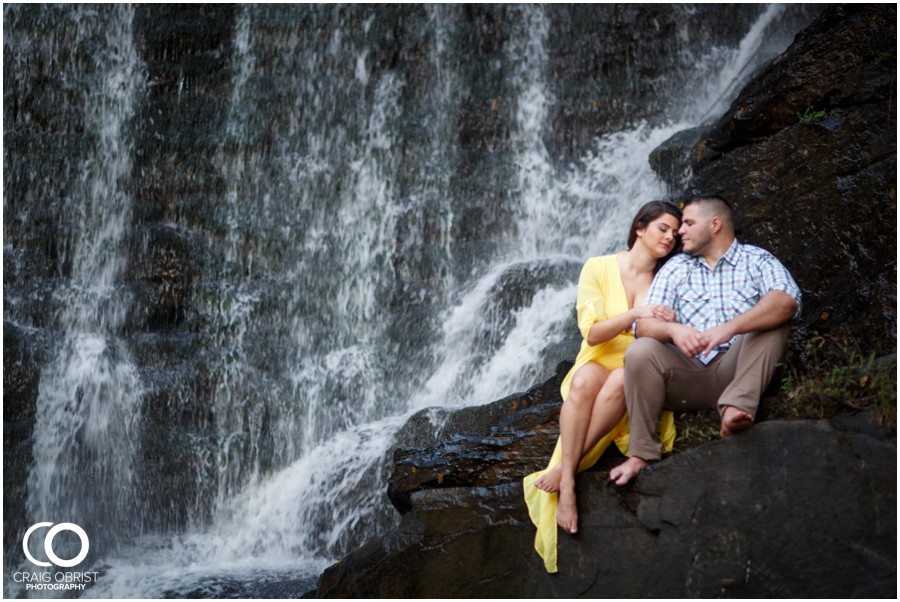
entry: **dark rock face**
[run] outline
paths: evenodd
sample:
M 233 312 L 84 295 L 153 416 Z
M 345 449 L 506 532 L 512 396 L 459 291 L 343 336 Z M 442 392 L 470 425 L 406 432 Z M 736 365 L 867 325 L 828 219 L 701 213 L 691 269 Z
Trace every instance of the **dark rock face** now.
M 760 424 L 746 433 L 682 453 L 645 470 L 632 485 L 620 490 L 607 484 L 604 472 L 587 472 L 578 477 L 580 532 L 577 537 L 559 536 L 559 574 L 548 575 L 532 546 L 534 529 L 526 515 L 520 483 L 422 490 L 411 495 L 413 510 L 405 515 L 400 527 L 371 541 L 322 574 L 318 597 L 691 597 L 895 597 L 896 589 L 896 442 L 882 438 L 876 430 L 850 431 L 827 421 L 774 422 Z
M 655 588 L 660 595 L 671 588 L 691 597 L 737 596 L 786 597 L 877 597 L 895 594 L 896 580 L 896 473 L 895 442 L 867 434 L 845 432 L 825 422 L 771 423 L 752 429 L 744 436 L 690 451 L 673 462 L 658 466 L 636 488 L 641 497 L 636 510 L 640 522 L 659 534 L 652 561 L 667 566 Z
M 703 135 L 683 133 L 658 153 L 655 164 L 674 189 L 683 189 L 685 197 L 698 193 L 718 192 L 735 204 L 740 239 L 766 248 L 785 261 L 805 295 L 802 322 L 806 329 L 853 338 L 866 331 L 864 348 L 881 355 L 896 349 L 896 83 L 896 5 L 848 5 L 831 7 L 807 30 L 798 35 L 792 47 L 743 89 L 722 118 Z M 678 180 L 673 153 L 692 164 L 693 176 L 688 183 Z
M 559 386 L 572 364 L 565 361 L 558 366 L 556 376 L 524 393 L 516 394 L 487 405 L 454 412 L 449 416 L 437 435 L 426 442 L 414 432 L 424 430 L 415 426 L 422 421 L 412 417 L 400 438 L 415 443 L 415 447 L 397 447 L 393 455 L 393 467 L 388 486 L 388 495 L 395 508 L 403 514 L 412 509 L 411 493 L 425 489 L 465 486 L 485 487 L 494 483 L 516 481 L 526 474 L 543 468 L 552 452 L 558 435 L 558 416 L 561 403 Z

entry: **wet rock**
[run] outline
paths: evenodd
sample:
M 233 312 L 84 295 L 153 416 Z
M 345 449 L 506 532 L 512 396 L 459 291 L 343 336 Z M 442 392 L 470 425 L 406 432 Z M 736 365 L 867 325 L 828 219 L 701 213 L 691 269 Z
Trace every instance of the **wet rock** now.
M 399 436 L 404 441 L 415 441 L 415 447 L 397 447 L 393 455 L 393 467 L 388 484 L 388 495 L 395 508 L 404 514 L 414 506 L 410 495 L 425 488 L 484 487 L 500 482 L 516 481 L 528 474 L 544 467 L 555 445 L 558 434 L 558 416 L 561 403 L 559 387 L 572 362 L 561 362 L 554 377 L 524 393 L 516 394 L 490 404 L 452 412 L 430 438 L 431 442 L 425 443 L 420 433 L 432 431 L 433 410 L 427 410 L 412 418 Z
M 865 425 L 855 429 L 852 421 L 773 421 L 757 425 L 747 432 L 675 455 L 642 472 L 634 483 L 621 490 L 607 484 L 605 473 L 587 472 L 577 478 L 580 530 L 578 537 L 559 536 L 559 574 L 548 575 L 532 547 L 534 531 L 525 511 L 520 483 L 421 490 L 412 494 L 412 506 L 399 527 L 371 541 L 323 573 L 316 594 L 320 597 L 667 597 L 892 597 L 896 595 L 896 445 Z
M 655 4 L 611 4 L 593 3 L 568 6 L 565 10 L 551 10 L 552 19 L 548 40 L 551 56 L 554 89 L 559 91 L 551 108 L 550 146 L 565 159 L 576 159 L 598 136 L 630 127 L 642 121 L 656 123 L 659 118 L 674 119 L 679 88 L 698 87 L 707 74 L 699 63 L 682 72 L 673 73 L 672 56 L 701 56 L 715 47 L 732 47 L 740 42 L 746 32 L 740 24 L 750 22 L 763 11 L 760 5 L 671 5 L 663 9 Z M 773 29 L 768 32 L 767 41 L 786 46 L 794 33 L 810 22 L 821 9 L 816 5 L 792 5 L 782 13 Z
M 135 290 L 134 300 L 131 310 L 130 330 L 157 332 L 174 330 L 185 321 L 189 309 L 192 305 L 193 282 L 202 272 L 205 255 L 203 246 L 192 240 L 189 233 L 169 226 L 148 227 L 143 237 L 139 238 L 142 248 L 133 252 L 136 261 L 131 267 L 128 276 Z
M 655 173 L 659 175 L 668 185 L 672 191 L 683 191 L 688 185 L 693 174 L 691 165 L 694 153 L 703 152 L 697 148 L 708 129 L 701 126 L 679 132 L 652 151 L 649 157 L 649 162 Z
M 741 91 L 726 113 L 712 129 L 705 145 L 716 152 L 726 153 L 740 146 L 754 143 L 792 125 L 816 120 L 839 108 L 856 107 L 889 101 L 893 90 L 895 63 L 896 6 L 850 4 L 831 6 L 806 30 L 797 36 L 791 48 Z M 882 116 L 887 120 L 891 112 L 883 111 Z M 707 155 L 707 161 L 715 156 Z

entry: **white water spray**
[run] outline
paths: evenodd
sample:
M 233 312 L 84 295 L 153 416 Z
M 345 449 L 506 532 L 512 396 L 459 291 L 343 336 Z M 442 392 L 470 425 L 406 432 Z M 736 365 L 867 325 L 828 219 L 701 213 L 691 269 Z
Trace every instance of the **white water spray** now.
M 80 167 L 81 179 L 70 201 L 75 211 L 69 223 L 74 225 L 68 248 L 71 277 L 54 293 L 62 309 L 57 321 L 64 337 L 49 365 L 41 373 L 33 442 L 34 465 L 28 483 L 28 510 L 34 521 L 73 521 L 97 535 L 112 532 L 130 533 L 140 527 L 132 522 L 137 500 L 134 467 L 139 441 L 136 420 L 139 415 L 143 387 L 126 347 L 117 338 L 130 302 L 118 283 L 126 263 L 125 243 L 131 219 L 131 200 L 125 186 L 131 175 L 131 151 L 127 128 L 144 75 L 131 40 L 132 8 L 123 6 L 104 13 L 104 20 L 87 8 L 78 9 L 78 23 L 94 28 L 84 30 L 85 40 L 94 35 L 106 44 L 93 58 L 98 70 L 98 82 L 83 98 L 83 115 L 87 136 L 94 138 L 93 151 Z

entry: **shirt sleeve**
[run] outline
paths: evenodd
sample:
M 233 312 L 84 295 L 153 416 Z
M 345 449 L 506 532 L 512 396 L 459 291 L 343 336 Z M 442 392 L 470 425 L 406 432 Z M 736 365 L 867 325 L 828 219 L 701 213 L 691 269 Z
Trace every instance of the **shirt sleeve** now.
M 646 298 L 643 304 L 655 304 L 662 305 L 676 311 L 676 320 L 681 320 L 677 313 L 678 309 L 676 302 L 677 282 L 683 279 L 683 267 L 679 260 L 681 257 L 677 256 L 672 258 L 664 265 L 654 277 Z M 632 325 L 632 331 L 637 337 L 637 319 Z
M 799 317 L 802 309 L 801 294 L 799 287 L 787 269 L 775 256 L 770 253 L 766 252 L 760 264 L 761 276 L 762 283 L 764 290 L 764 294 L 776 290 L 784 292 L 789 295 L 797 302 L 798 306 L 794 318 Z
M 583 338 L 587 340 L 589 332 L 594 323 L 607 319 L 605 308 L 606 273 L 600 269 L 600 261 L 588 260 L 583 267 L 579 279 L 576 306 L 578 326 Z
M 684 268 L 679 256 L 675 256 L 666 262 L 653 279 L 644 304 L 654 304 L 661 305 L 676 310 L 677 288 L 677 282 L 683 279 Z

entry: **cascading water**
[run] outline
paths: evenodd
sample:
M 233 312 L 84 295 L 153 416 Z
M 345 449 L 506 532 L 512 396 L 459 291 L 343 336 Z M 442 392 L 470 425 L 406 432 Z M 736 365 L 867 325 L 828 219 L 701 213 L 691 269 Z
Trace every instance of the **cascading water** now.
M 430 86 L 412 93 L 412 80 L 387 50 L 396 35 L 384 13 L 336 6 L 259 6 L 235 6 L 224 119 L 208 161 L 219 190 L 214 212 L 202 225 L 186 211 L 169 213 L 164 227 L 202 241 L 211 267 L 194 284 L 194 330 L 203 367 L 167 386 L 143 378 L 121 337 L 130 299 L 121 284 L 132 213 L 126 182 L 133 167 L 129 125 L 136 121 L 145 73 L 135 50 L 128 7 L 102 13 L 80 8 L 71 16 L 92 40 L 102 32 L 107 44 L 94 56 L 98 83 L 85 98 L 86 127 L 96 132 L 97 146 L 84 154 L 73 196 L 83 214 L 65 218 L 74 228 L 68 258 L 73 273 L 58 289 L 62 342 L 41 374 L 33 467 L 29 481 L 29 520 L 72 520 L 88 528 L 93 540 L 114 542 L 93 566 L 103 575 L 84 595 L 94 597 L 281 595 L 306 591 L 324 566 L 397 519 L 384 494 L 390 449 L 409 415 L 424 408 L 483 404 L 545 379 L 572 338 L 572 306 L 578 269 L 586 257 L 620 249 L 635 208 L 665 194 L 645 158 L 669 136 L 706 118 L 734 77 L 780 49 L 761 45 L 781 8 L 767 9 L 738 51 L 707 46 L 701 54 L 685 39 L 685 73 L 702 64 L 706 85 L 672 112 L 677 118 L 605 133 L 573 163 L 561 167 L 546 143 L 557 92 L 548 77 L 554 63 L 548 46 L 553 24 L 549 6 L 510 6 L 505 42 L 496 48 L 459 25 L 457 9 L 429 5 L 407 23 Z M 200 429 L 182 436 L 175 464 L 200 482 L 182 484 L 192 497 L 172 515 L 143 507 L 140 493 L 156 486 L 140 477 L 143 401 L 164 394 L 170 407 L 193 407 L 197 373 L 209 386 Z M 507 110 L 509 131 L 481 142 L 458 134 L 454 117 L 476 101 L 484 103 L 485 122 Z M 181 74 L 175 86 L 178 103 L 203 97 L 196 81 Z M 487 50 L 484 58 L 459 45 L 472 36 Z M 26 324 L 14 297 L 4 320 Z M 35 54 L 6 40 L 8 56 Z M 481 153 L 477 166 L 466 165 L 463 152 Z M 477 86 L 502 79 L 487 97 Z M 282 24 L 302 21 L 312 36 Z M 471 240 L 471 230 L 486 229 L 483 240 Z M 473 228 L 468 215 L 487 220 Z M 77 66 L 53 65 L 61 73 Z
M 90 8 L 80 8 L 72 16 L 85 40 L 99 36 L 104 46 L 90 58 L 97 75 L 82 100 L 84 126 L 93 140 L 93 151 L 77 169 L 80 176 L 67 203 L 70 213 L 65 221 L 72 226 L 66 246 L 68 254 L 59 261 L 71 265 L 71 278 L 53 293 L 61 309 L 56 319 L 66 335 L 41 377 L 34 436 L 34 466 L 28 484 L 28 508 L 34 518 L 65 515 L 78 517 L 82 526 L 96 534 L 134 534 L 134 529 L 126 517 L 140 503 L 136 496 L 137 420 L 143 386 L 127 347 L 118 337 L 129 303 L 127 292 L 118 283 L 124 269 L 123 250 L 131 218 L 131 200 L 127 191 L 132 156 L 127 129 L 144 78 L 131 39 L 132 13 L 128 7 L 119 7 L 101 22 Z M 93 496 L 96 490 L 106 491 L 107 495 Z M 64 71 L 67 65 L 50 66 Z

